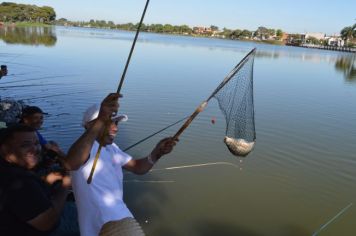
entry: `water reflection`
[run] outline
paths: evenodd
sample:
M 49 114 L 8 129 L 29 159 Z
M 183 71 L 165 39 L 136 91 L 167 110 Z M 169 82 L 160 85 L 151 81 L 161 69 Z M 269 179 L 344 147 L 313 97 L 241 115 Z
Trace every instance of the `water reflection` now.
M 10 44 L 14 44 L 35 45 L 53 46 L 56 44 L 57 38 L 55 33 L 55 29 L 52 27 L 0 27 L 0 37 L 5 43 Z
M 276 50 L 263 50 L 263 49 L 256 52 L 256 58 L 263 58 L 278 59 L 284 57 L 295 59 L 298 59 L 304 61 L 308 61 L 313 63 L 317 63 L 326 62 L 331 64 L 335 66 L 336 71 L 343 73 L 344 77 L 347 82 L 356 82 L 356 55 L 347 53 L 336 53 L 330 52 L 332 53 L 324 52 L 320 53 L 320 51 L 315 52 L 314 50 L 306 49 L 310 51 L 304 51 L 306 52 L 294 51 L 293 50 L 289 51 L 280 49 Z
M 341 56 L 341 58 L 345 57 L 350 58 L 349 53 L 341 53 L 330 51 L 299 48 L 284 46 L 280 46 L 280 48 L 275 48 L 271 49 L 268 45 L 261 46 L 263 47 L 258 47 L 258 51 L 256 53 L 256 58 L 264 58 L 275 59 L 286 58 L 297 59 L 303 61 L 308 61 L 317 63 L 324 62 L 335 63 Z
M 350 57 L 339 57 L 335 63 L 335 69 L 343 73 L 345 78 L 348 82 L 356 82 L 356 64 L 355 66 L 356 59 L 355 61 L 356 56 L 354 55 Z

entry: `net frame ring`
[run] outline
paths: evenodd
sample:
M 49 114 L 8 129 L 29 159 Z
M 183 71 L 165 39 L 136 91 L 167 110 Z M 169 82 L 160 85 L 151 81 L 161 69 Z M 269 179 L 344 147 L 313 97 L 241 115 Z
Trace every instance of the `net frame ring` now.
M 224 142 L 231 153 L 236 156 L 241 157 L 245 157 L 253 150 L 255 145 L 255 141 L 250 142 L 244 139 L 236 139 L 226 136 L 225 135 Z

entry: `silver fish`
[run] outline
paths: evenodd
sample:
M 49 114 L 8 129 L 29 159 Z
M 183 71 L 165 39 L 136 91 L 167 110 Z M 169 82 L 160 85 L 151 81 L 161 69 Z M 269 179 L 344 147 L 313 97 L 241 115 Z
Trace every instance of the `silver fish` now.
M 253 142 L 249 142 L 243 139 L 236 139 L 225 136 L 224 141 L 224 142 L 227 146 L 229 150 L 232 154 L 238 156 L 243 157 L 247 156 L 253 149 L 255 144 L 254 140 Z

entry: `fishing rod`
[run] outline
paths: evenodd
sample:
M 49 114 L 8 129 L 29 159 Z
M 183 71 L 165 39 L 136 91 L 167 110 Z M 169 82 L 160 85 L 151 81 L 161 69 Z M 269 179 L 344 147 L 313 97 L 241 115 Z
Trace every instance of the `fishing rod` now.
M 27 84 L 25 85 L 17 85 L 9 86 L 1 87 L 0 85 L 0 90 L 5 90 L 9 88 L 16 88 L 23 87 L 21 88 L 26 87 L 36 87 L 43 86 L 43 84 Z M 63 85 L 63 83 L 53 83 L 51 84 L 46 84 L 46 86 L 49 85 L 54 85 L 58 86 L 59 85 Z
M 44 69 L 48 69 L 46 67 L 37 65 L 33 65 L 20 63 L 8 62 L 5 64 L 11 64 L 25 66 L 39 68 Z
M 62 96 L 77 94 L 83 93 L 87 93 L 97 91 L 97 89 L 93 90 L 89 90 L 77 92 L 66 93 L 58 94 L 49 95 L 37 97 L 30 98 L 20 99 L 21 100 L 33 100 L 37 99 L 48 98 Z
M 17 58 L 23 55 L 23 53 L 21 54 L 19 54 L 13 57 L 9 60 L 2 63 L 1 67 L 1 71 L 4 71 L 5 69 L 6 73 L 4 76 L 7 76 L 8 74 L 7 67 L 6 63 L 7 64 L 11 62 Z
M 9 58 L 11 59 L 1 63 L 3 64 L 7 64 L 12 62 L 19 57 L 25 54 L 26 53 L 22 53 L 18 54 L 14 56 L 11 58 Z
M 9 74 L 8 73 L 7 77 L 17 77 L 27 75 L 37 73 L 41 71 L 33 71 L 31 72 L 23 73 Z
M 130 149 L 143 142 L 158 134 L 175 125 L 187 119 L 190 116 L 187 116 L 173 123 L 150 135 L 131 145 L 123 150 L 125 152 Z
M 121 79 L 119 85 L 117 89 L 117 93 L 120 93 L 125 77 L 131 58 L 136 42 L 138 37 L 143 20 L 149 3 L 149 0 L 147 0 L 141 17 L 135 36 L 129 54 L 123 73 L 121 77 Z M 102 143 L 100 143 L 94 161 L 90 174 L 87 180 L 87 182 L 89 185 L 92 181 L 93 176 L 96 166 L 97 162 L 99 158 L 102 146 Z M 103 138 L 106 134 L 106 130 L 105 132 L 104 130 L 101 140 L 103 140 Z
M 316 231 L 311 235 L 313 236 L 318 236 L 323 229 L 325 229 L 328 225 L 332 223 L 338 218 L 346 212 L 353 204 L 354 203 L 351 203 L 349 204 L 339 212 L 331 219 L 326 223 L 323 225 Z
M 8 84 L 23 82 L 39 80 L 55 78 L 58 78 L 72 76 L 79 76 L 79 74 L 71 74 L 67 75 L 63 75 L 49 76 L 40 77 L 27 79 L 13 81 L 1 83 L 1 85 Z
M 17 63 L 13 63 L 14 60 L 21 56 L 25 54 L 26 53 L 22 53 L 17 55 L 16 55 L 9 60 L 8 60 L 4 62 L 0 64 L 2 64 L 1 67 L 1 73 L 2 75 L 4 70 L 6 73 L 6 74 L 1 76 L 0 74 L 0 80 L 2 76 L 8 76 L 8 72 L 6 63 L 7 64 L 13 64 L 29 66 L 29 65 Z M 35 67 L 40 67 L 38 66 L 32 66 Z M 45 67 L 41 67 L 39 68 L 43 68 Z

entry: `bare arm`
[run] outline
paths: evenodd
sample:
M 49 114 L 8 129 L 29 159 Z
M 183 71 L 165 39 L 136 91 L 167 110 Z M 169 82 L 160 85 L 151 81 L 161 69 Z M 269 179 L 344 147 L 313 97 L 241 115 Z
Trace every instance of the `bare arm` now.
M 143 158 L 134 160 L 136 159 L 133 159 L 131 160 L 123 167 L 127 170 L 133 173 L 140 175 L 142 175 L 146 173 L 152 168 L 154 164 L 150 163 L 147 158 L 147 157 Z
M 134 159 L 131 160 L 123 167 L 127 170 L 136 174 L 142 175 L 148 172 L 153 166 L 162 156 L 167 154 L 171 152 L 176 144 L 176 141 L 172 139 L 174 138 L 169 137 L 169 138 L 162 139 L 156 146 L 153 150 L 150 155 L 144 158 L 134 160 Z

